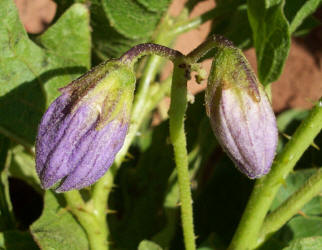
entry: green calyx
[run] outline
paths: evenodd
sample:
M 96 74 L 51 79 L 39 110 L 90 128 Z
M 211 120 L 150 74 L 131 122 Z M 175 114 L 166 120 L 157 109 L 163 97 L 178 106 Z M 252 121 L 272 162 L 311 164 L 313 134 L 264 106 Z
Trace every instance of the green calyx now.
M 259 102 L 260 100 L 260 85 L 255 75 L 246 59 L 240 49 L 230 46 L 218 46 L 217 49 L 215 59 L 213 62 L 208 82 L 208 87 L 215 91 L 219 87 L 224 90 L 229 89 L 233 90 L 237 96 L 246 93 L 250 95 L 254 101 Z
M 93 91 L 93 95 L 97 96 L 101 96 L 99 101 L 102 109 L 99 117 L 98 128 L 104 127 L 109 121 L 116 119 L 120 119 L 122 123 L 128 122 L 129 117 L 133 100 L 136 79 L 133 70 L 127 66 L 120 66 L 116 70 L 109 73 L 107 77 L 102 80 Z
M 111 60 L 98 65 L 89 72 L 81 77 L 77 79 L 67 86 L 61 89 L 62 94 L 68 92 L 71 96 L 71 111 L 73 112 L 81 106 L 86 105 L 92 109 L 92 115 L 98 119 L 97 124 L 97 130 L 103 127 L 112 120 L 119 119 L 123 123 L 128 122 L 129 117 L 133 100 L 136 79 L 132 67 L 117 60 Z

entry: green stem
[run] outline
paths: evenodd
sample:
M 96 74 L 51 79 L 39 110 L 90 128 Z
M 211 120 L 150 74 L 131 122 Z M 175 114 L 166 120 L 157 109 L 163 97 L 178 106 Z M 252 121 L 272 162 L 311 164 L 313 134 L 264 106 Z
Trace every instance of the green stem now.
M 115 176 L 117 171 L 125 157 L 131 144 L 136 136 L 141 124 L 145 117 L 146 113 L 142 112 L 144 109 L 148 99 L 148 95 L 149 91 L 150 83 L 153 82 L 158 72 L 159 68 L 162 64 L 164 59 L 159 56 L 153 55 L 149 57 L 139 84 L 133 105 L 129 130 L 122 148 L 117 155 L 115 160 L 109 171 L 95 184 L 92 196 L 93 204 L 98 205 L 101 211 L 107 211 L 108 207 L 107 206 L 109 196 L 111 191 L 111 187 L 103 188 L 107 185 L 113 185 Z M 161 44 L 168 46 L 172 43 L 173 38 L 168 36 L 166 38 L 164 35 L 169 28 L 168 25 L 167 18 L 165 18 L 164 23 L 160 27 L 159 33 L 155 40 L 156 43 Z M 107 240 L 109 236 L 109 231 L 108 224 L 105 225 L 106 228 Z M 106 224 L 106 213 L 103 220 Z
M 72 212 L 83 227 L 87 234 L 89 241 L 90 249 L 95 250 L 107 250 L 108 248 L 106 227 L 102 226 L 102 223 L 95 213 L 95 211 L 89 209 L 85 204 L 78 190 L 74 190 L 64 193 L 64 194 L 68 207 Z
M 95 214 L 104 222 L 105 226 L 107 226 L 106 222 L 107 206 L 109 196 L 108 195 L 113 187 L 113 176 L 111 172 L 107 170 L 107 172 L 93 188 L 92 197 L 92 204 L 95 211 Z
M 218 7 L 206 12 L 199 16 L 198 17 L 187 20 L 181 21 L 183 22 L 178 22 L 171 30 L 168 34 L 168 35 L 172 36 L 176 36 L 196 28 L 200 26 L 202 24 L 217 17 L 223 16 L 231 12 L 231 9 L 225 8 L 227 9 L 219 8 Z
M 148 59 L 142 76 L 138 85 L 137 91 L 133 105 L 130 124 L 131 124 L 126 138 L 123 147 L 117 155 L 115 160 L 115 164 L 117 167 L 120 166 L 132 142 L 136 136 L 141 124 L 144 119 L 144 115 L 142 115 L 142 111 L 144 108 L 149 98 L 148 94 L 149 92 L 150 85 L 154 80 L 158 72 L 160 67 L 164 61 L 162 57 L 155 55 L 151 55 Z M 166 46 L 170 46 L 175 38 L 175 36 L 168 35 L 168 31 L 172 29 L 169 23 L 168 17 L 165 18 L 159 28 L 158 33 L 154 41 L 156 44 L 160 44 Z M 159 55 L 163 55 L 160 52 Z
M 114 163 L 110 170 L 94 186 L 92 198 L 94 206 L 98 206 L 100 211 L 106 211 L 108 199 L 111 189 L 112 188 L 103 188 L 114 182 L 114 177 L 117 171 L 125 157 L 131 144 L 136 136 L 142 122 L 148 112 L 142 112 L 142 110 L 148 110 L 143 107 L 148 103 L 149 97 L 148 95 L 151 81 L 153 82 L 164 59 L 159 56 L 153 55 L 148 59 L 142 76 L 139 83 L 133 106 L 129 131 L 122 148 L 117 155 Z M 166 46 L 170 46 L 171 44 L 178 35 L 197 27 L 211 18 L 210 12 L 206 13 L 199 17 L 189 21 L 176 24 L 172 28 L 167 16 L 165 17 L 163 22 L 160 26 L 159 30 L 154 42 Z M 152 107 L 156 103 L 152 101 L 151 105 L 147 106 Z M 107 238 L 108 236 L 108 226 L 106 225 Z M 159 95 L 157 99 L 162 99 Z M 103 203 L 99 201 L 103 199 Z M 102 220 L 106 222 L 106 219 Z
M 154 79 L 162 62 L 162 58 L 158 56 L 151 56 L 148 60 L 139 85 L 138 89 L 133 106 L 129 131 L 124 143 L 123 147 L 117 155 L 115 161 L 116 166 L 120 166 L 132 142 L 137 135 L 140 126 L 144 118 L 141 113 L 147 101 L 150 84 Z
M 310 145 L 316 136 L 320 131 L 322 127 L 322 99 L 317 104 L 311 111 L 309 115 L 301 124 L 283 150 L 276 158 L 273 164 L 271 172 L 266 176 L 256 181 L 254 188 L 247 205 L 235 234 L 230 245 L 229 249 L 251 249 L 258 244 L 258 239 L 259 231 L 263 223 L 265 217 L 278 190 L 294 167 L 296 163 L 304 152 Z
M 322 167 L 318 171 L 310 177 L 301 188 L 290 197 L 279 207 L 267 216 L 263 224 L 260 235 L 258 245 L 265 241 L 270 235 L 278 230 L 304 206 L 308 202 L 322 191 Z
M 92 210 L 98 221 L 100 225 L 98 226 L 102 229 L 104 229 L 105 238 L 105 242 L 106 241 L 110 240 L 108 238 L 110 233 L 107 221 L 108 205 L 108 200 L 113 186 L 114 180 L 113 172 L 111 171 L 107 171 L 107 172 L 93 188 L 92 198 L 90 202 Z M 106 244 L 106 249 L 108 250 L 109 248 L 109 244 Z
M 158 56 L 166 58 L 172 61 L 173 61 L 178 57 L 182 55 L 179 51 L 169 48 L 165 46 L 153 43 L 142 43 L 144 44 L 139 44 L 135 46 L 129 50 L 119 59 L 120 61 L 129 65 L 133 67 L 134 65 L 138 60 L 140 58 L 147 55 L 158 55 Z
M 184 118 L 187 107 L 187 82 L 185 69 L 179 66 L 185 65 L 179 61 L 175 62 L 171 92 L 171 104 L 169 113 L 170 121 L 170 136 L 174 149 L 175 159 L 180 193 L 181 213 L 182 222 L 185 246 L 187 250 L 192 250 L 196 249 L 195 240 L 193 221 L 192 202 L 190 186 L 190 177 L 188 167 L 188 158 L 186 146 L 186 139 L 184 129 Z
M 187 55 L 186 62 L 190 64 L 193 64 L 198 62 L 206 53 L 215 48 L 225 47 L 229 47 L 233 46 L 232 42 L 231 42 L 224 37 L 220 35 L 212 35 L 204 42 L 200 45 L 194 50 Z
M 153 111 L 164 98 L 166 96 L 169 94 L 170 94 L 171 85 L 172 81 L 172 77 L 170 77 L 163 81 L 163 82 L 153 86 L 153 88 L 150 88 L 149 95 L 150 98 L 148 100 L 144 108 L 144 110 L 142 110 L 142 115 L 144 118 L 152 111 Z

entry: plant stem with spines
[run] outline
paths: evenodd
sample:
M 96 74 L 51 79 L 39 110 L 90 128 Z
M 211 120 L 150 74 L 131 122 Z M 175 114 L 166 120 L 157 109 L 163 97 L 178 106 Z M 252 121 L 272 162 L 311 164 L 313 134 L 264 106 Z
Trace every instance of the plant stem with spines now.
M 186 145 L 186 139 L 184 129 L 184 120 L 187 107 L 187 88 L 186 69 L 180 67 L 186 65 L 180 60 L 175 62 L 171 92 L 171 102 L 169 114 L 170 120 L 170 134 L 171 142 L 173 145 L 179 186 L 180 196 L 181 217 L 183 229 L 185 248 L 188 250 L 192 250 L 196 249 L 194 232 L 193 217 L 192 202 L 190 184 L 190 178 L 188 166 L 188 157 Z
M 305 183 L 305 184 L 301 187 L 275 210 L 268 215 L 265 220 L 262 227 L 260 234 L 258 245 L 265 241 L 267 237 L 278 230 L 290 219 L 308 202 L 322 191 L 322 168 L 320 167 Z
M 64 194 L 69 210 L 75 215 L 77 219 L 84 229 L 88 237 L 89 245 L 90 245 L 90 249 L 95 250 L 108 250 L 107 233 L 107 229 L 104 225 L 101 220 L 102 218 L 98 217 L 94 210 L 89 207 L 87 207 L 82 198 L 78 190 L 72 190 L 74 191 L 69 191 Z M 105 220 L 105 215 L 104 218 Z
M 229 247 L 229 249 L 253 249 L 259 242 L 259 233 L 264 221 L 266 215 L 279 188 L 285 181 L 288 175 L 293 169 L 296 163 L 318 134 L 322 128 L 322 98 L 311 111 L 309 115 L 301 124 L 283 150 L 275 159 L 269 174 L 262 178 L 256 181 L 255 185 L 240 222 Z

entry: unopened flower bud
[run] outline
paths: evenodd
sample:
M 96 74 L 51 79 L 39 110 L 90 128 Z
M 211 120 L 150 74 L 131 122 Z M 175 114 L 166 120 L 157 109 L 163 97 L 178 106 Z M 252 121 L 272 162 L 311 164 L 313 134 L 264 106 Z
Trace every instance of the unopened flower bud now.
M 57 192 L 64 192 L 73 189 L 80 189 L 96 182 L 107 170 L 113 162 L 116 155 L 122 146 L 127 133 L 135 83 L 135 75 L 130 67 L 117 61 L 110 61 L 101 64 L 60 90 L 62 94 L 51 104 L 43 117 L 39 126 L 36 144 L 36 169 L 43 187 L 47 189 L 54 186 Z
M 241 51 L 233 46 L 230 42 L 226 41 L 222 38 L 219 38 L 217 52 L 214 58 L 206 92 L 206 105 L 207 113 L 210 118 L 212 127 L 218 141 L 224 150 L 233 161 L 238 169 L 250 178 L 258 178 L 268 173 L 274 158 L 278 139 L 276 120 L 269 101 L 262 86 L 258 81 L 255 75 Z

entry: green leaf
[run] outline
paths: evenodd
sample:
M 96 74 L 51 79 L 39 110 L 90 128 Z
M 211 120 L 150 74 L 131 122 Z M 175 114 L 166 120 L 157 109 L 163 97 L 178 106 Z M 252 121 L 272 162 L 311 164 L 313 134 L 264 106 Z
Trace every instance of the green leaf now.
M 240 5 L 245 3 L 247 1 L 245 0 L 216 0 L 215 3 L 216 1 L 216 6 L 221 6 L 219 7 L 226 6 L 231 6 L 229 7 L 234 8 Z
M 207 239 L 203 242 L 200 245 L 197 250 L 211 250 L 218 249 L 216 250 L 222 249 L 226 249 L 226 246 L 222 243 L 220 238 L 214 233 L 211 233 Z
M 322 222 L 322 218 L 318 216 L 302 217 L 304 216 L 298 216 L 294 218 L 288 223 L 286 225 L 291 232 L 292 234 L 292 238 L 295 239 L 306 238 L 304 237 L 321 236 L 322 234 L 322 226 L 321 228 Z
M 272 210 L 276 209 L 279 205 L 280 205 L 291 195 L 304 184 L 307 179 L 317 170 L 313 169 L 307 169 L 305 170 L 298 170 L 290 174 L 287 178 L 285 183 L 279 190 L 272 204 L 271 209 Z M 322 213 L 322 197 L 318 196 L 314 198 L 304 206 L 301 210 L 302 211 L 308 216 L 314 215 L 318 215 Z
M 67 67 L 60 72 L 62 76 L 50 80 L 44 85 L 45 91 L 47 94 L 47 105 L 51 103 L 60 93 L 58 89 L 75 78 L 81 73 L 90 68 L 90 60 L 91 38 L 89 24 L 89 13 L 86 7 L 80 4 L 75 4 L 69 8 L 55 24 L 48 29 L 45 33 L 38 37 L 37 41 L 46 52 L 48 57 L 47 62 L 52 67 L 56 69 L 58 68 Z
M 92 49 L 94 56 L 92 62 L 96 65 L 105 60 L 112 58 L 116 58 L 120 57 L 123 53 L 135 45 L 141 43 L 146 42 L 150 37 L 146 37 L 138 39 L 131 39 L 127 38 L 119 33 L 115 28 L 111 26 L 110 22 L 107 17 L 102 4 L 105 1 L 97 0 L 91 0 L 91 4 L 88 6 L 90 13 L 90 21 L 92 33 Z M 56 14 L 56 18 L 61 16 L 74 2 L 77 2 L 77 0 L 56 0 L 57 8 Z
M 35 250 L 39 249 L 36 244 L 33 240 L 30 234 L 31 233 L 26 232 L 16 231 L 6 231 L 0 233 L 0 249 L 13 250 Z
M 157 24 L 160 19 L 161 15 L 158 13 L 154 13 L 149 11 L 144 7 L 139 4 L 133 0 L 102 0 L 103 7 L 112 27 L 113 27 L 120 33 L 126 37 L 132 39 L 136 39 L 145 37 L 151 35 L 155 29 Z
M 274 6 L 280 4 L 281 0 L 265 0 L 265 8 L 269 8 Z
M 296 31 L 297 29 L 309 15 L 313 14 L 314 12 L 322 2 L 321 0 L 293 0 L 289 1 L 286 1 L 285 6 L 285 14 L 290 24 L 290 32 L 292 33 Z
M 165 11 L 168 7 L 168 6 L 171 1 L 172 0 L 137 0 L 140 4 L 144 5 L 147 9 L 151 11 L 160 12 Z
M 34 143 L 37 127 L 41 117 L 45 109 L 58 94 L 57 88 L 62 87 L 89 68 L 90 58 L 90 39 L 89 18 L 88 11 L 85 6 L 78 4 L 73 5 L 61 18 L 42 35 L 37 39 L 38 45 L 29 39 L 19 19 L 17 10 L 13 1 L 9 0 L 4 0 L 0 2 L 0 9 L 5 10 L 0 12 L 0 47 L 1 51 L 0 60 L 0 127 L 7 131 L 13 139 L 20 139 L 25 141 L 31 145 Z
M 292 219 L 281 229 L 276 233 L 266 242 L 258 249 L 262 250 L 281 249 L 290 249 L 285 247 L 297 246 L 297 243 L 301 242 L 301 241 L 313 237 L 311 239 L 318 238 L 322 235 L 321 226 L 322 221 L 320 217 L 315 216 L 306 218 L 302 216 L 297 216 Z M 306 248 L 300 248 L 301 250 L 304 249 L 306 250 Z M 314 250 L 321 248 L 313 248 Z
M 212 33 L 221 34 L 234 43 L 234 45 L 242 49 L 248 48 L 252 43 L 252 31 L 249 22 L 247 14 L 247 7 L 244 3 L 244 5 L 236 6 L 236 9 L 230 13 L 225 15 L 218 20 L 214 20 L 213 28 Z M 242 30 L 244 32 L 239 32 Z
M 260 247 L 261 250 L 279 249 L 283 249 L 288 246 L 296 246 L 295 242 L 301 241 L 303 238 L 321 236 L 322 234 L 322 227 L 321 229 L 322 220 L 320 216 L 322 212 L 322 200 L 321 196 L 317 196 L 306 204 L 301 210 L 305 215 L 297 215 L 290 219 L 281 229 L 265 242 L 263 246 Z M 304 184 L 304 182 L 317 170 L 311 169 L 304 170 L 299 170 L 292 173 L 288 176 L 285 183 L 279 190 L 274 201 L 272 202 L 271 210 L 274 210 L 276 208 L 299 188 Z
M 221 249 L 226 249 L 229 243 L 237 226 L 250 194 L 253 182 L 238 172 L 232 161 L 218 148 L 212 155 L 207 164 L 199 174 L 200 176 L 200 181 L 198 182 L 199 192 L 198 196 L 194 200 L 194 213 L 196 234 L 201 242 L 207 239 L 210 234 L 214 233 L 222 243 L 227 246 Z
M 308 111 L 306 110 L 293 109 L 282 112 L 277 118 L 277 123 L 278 129 L 280 132 L 284 132 L 289 125 L 295 120 L 299 120 L 300 121 L 304 119 L 308 114 Z
M 115 189 L 111 194 L 109 208 L 118 212 L 115 214 L 111 214 L 108 219 L 113 240 L 120 249 L 131 249 L 139 245 L 142 239 L 149 239 L 155 234 L 161 230 L 166 222 L 163 206 L 168 181 L 175 165 L 173 161 L 171 145 L 167 142 L 168 130 L 168 123 L 163 123 L 154 129 L 152 134 L 151 145 L 148 149 L 139 156 L 123 164 L 118 173 L 118 178 L 115 183 L 119 188 Z
M 25 151 L 25 150 L 21 145 L 14 147 L 12 150 L 12 157 L 11 164 L 9 169 L 9 173 L 11 177 L 14 177 L 20 179 L 24 181 L 34 188 L 34 189 L 40 193 L 44 192 L 40 185 L 40 181 L 36 172 L 35 164 L 35 160 L 33 156 L 29 153 Z
M 71 213 L 65 208 L 64 200 L 61 200 L 62 196 L 55 196 L 52 191 L 46 191 L 44 198 L 44 210 L 40 218 L 30 226 L 31 233 L 33 237 L 41 249 L 57 249 L 61 250 L 80 249 L 89 249 L 87 237 L 82 227 L 78 223 Z
M 93 39 L 93 49 L 95 54 L 99 57 L 100 61 L 108 59 L 106 57 L 118 58 L 126 51 L 135 45 L 144 42 L 150 37 L 146 37 L 138 39 L 131 39 L 127 38 L 119 33 L 115 28 L 110 25 L 110 21 L 108 20 L 106 15 L 101 1 L 91 1 L 90 12 L 91 10 L 91 25 L 93 29 L 92 37 Z
M 322 24 L 320 20 L 319 20 L 313 16 L 310 16 L 306 18 L 302 23 L 295 31 L 292 35 L 296 37 L 297 36 L 302 36 L 307 35 L 310 31 L 319 26 Z
M 299 239 L 292 241 L 290 245 L 282 250 L 313 250 L 322 249 L 322 236 L 318 237 L 311 237 Z
M 11 157 L 9 149 L 10 143 L 9 139 L 1 135 L 0 136 L 0 231 L 2 231 L 15 228 L 15 222 L 9 193 L 8 172 L 8 165 Z
M 253 31 L 253 38 L 256 51 L 259 80 L 265 85 L 266 85 L 277 80 L 281 74 L 290 49 L 290 34 L 288 22 L 283 12 L 283 5 L 284 1 L 280 0 L 271 1 L 259 0 L 248 0 L 248 16 L 251 27 Z
M 162 248 L 157 244 L 151 241 L 146 240 L 142 240 L 144 241 L 141 241 L 138 247 L 138 250 L 162 250 Z

